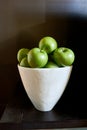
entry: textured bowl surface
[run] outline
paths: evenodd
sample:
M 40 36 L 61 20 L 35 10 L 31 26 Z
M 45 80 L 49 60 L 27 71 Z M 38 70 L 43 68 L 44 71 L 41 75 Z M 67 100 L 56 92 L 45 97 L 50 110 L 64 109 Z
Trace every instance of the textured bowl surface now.
M 29 98 L 36 109 L 40 111 L 48 111 L 52 110 L 55 105 L 59 100 L 63 93 L 66 87 L 70 77 L 72 69 L 72 66 L 63 67 L 59 68 L 30 68 L 22 67 L 18 65 L 18 68 L 21 79 L 26 92 Z

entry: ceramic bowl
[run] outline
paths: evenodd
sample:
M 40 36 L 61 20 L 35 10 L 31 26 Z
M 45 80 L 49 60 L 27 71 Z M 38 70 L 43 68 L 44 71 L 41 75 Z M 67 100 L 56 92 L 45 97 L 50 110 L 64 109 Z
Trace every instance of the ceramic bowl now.
M 47 111 L 51 111 L 54 107 L 61 97 L 65 89 L 70 78 L 71 73 L 72 69 L 72 66 L 69 66 L 57 68 L 32 68 L 22 67 L 18 65 L 18 69 L 21 79 L 22 82 L 26 92 L 29 98 L 33 105 L 37 110 L 45 112 Z

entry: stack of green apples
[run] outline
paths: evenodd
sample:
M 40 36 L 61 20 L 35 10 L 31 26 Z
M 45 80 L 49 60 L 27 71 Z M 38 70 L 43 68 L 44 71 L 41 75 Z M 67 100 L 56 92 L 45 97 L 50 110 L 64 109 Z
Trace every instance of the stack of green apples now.
M 41 38 L 39 42 L 38 41 L 38 46 L 30 49 L 28 48 L 22 48 L 18 50 L 17 54 L 17 58 L 19 65 L 23 67 L 38 68 L 54 68 L 67 66 L 71 66 L 74 62 L 75 58 L 75 54 L 73 50 L 69 48 L 65 47 L 59 47 L 58 44 L 57 40 L 50 36 L 46 36 L 42 38 Z

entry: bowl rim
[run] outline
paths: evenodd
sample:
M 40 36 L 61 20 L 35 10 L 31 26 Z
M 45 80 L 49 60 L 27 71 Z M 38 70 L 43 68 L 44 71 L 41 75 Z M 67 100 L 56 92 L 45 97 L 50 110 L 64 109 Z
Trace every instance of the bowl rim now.
M 67 68 L 67 69 L 70 68 L 72 69 L 73 65 L 60 67 L 56 68 L 33 68 L 20 66 L 18 63 L 17 66 L 19 68 L 30 70 L 57 70 L 62 69 L 60 70 Z

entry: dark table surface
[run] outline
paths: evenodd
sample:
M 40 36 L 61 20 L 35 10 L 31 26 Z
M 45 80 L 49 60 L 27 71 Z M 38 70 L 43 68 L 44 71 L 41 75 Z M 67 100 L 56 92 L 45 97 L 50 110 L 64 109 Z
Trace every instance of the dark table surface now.
M 31 103 L 24 90 L 19 89 L 14 95 L 10 101 L 5 105 L 0 105 L 0 118 L 1 116 L 0 125 L 0 130 L 8 129 L 11 130 L 15 130 L 38 129 L 45 129 L 66 128 L 70 128 L 83 127 L 87 127 L 87 115 L 86 111 L 80 109 L 80 111 L 78 108 L 74 109 L 68 105 L 68 106 L 64 108 L 64 107 L 59 101 L 52 110 L 48 112 L 42 112 L 35 109 L 32 103 Z

